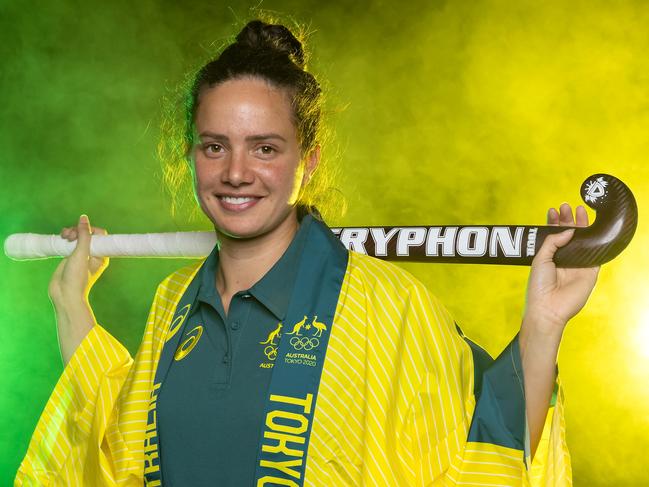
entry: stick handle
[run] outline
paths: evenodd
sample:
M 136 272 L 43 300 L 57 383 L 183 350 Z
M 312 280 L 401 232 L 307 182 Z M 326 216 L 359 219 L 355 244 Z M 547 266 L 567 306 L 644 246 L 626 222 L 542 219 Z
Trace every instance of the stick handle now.
M 181 258 L 200 258 L 209 254 L 216 242 L 215 232 L 176 232 L 168 233 L 129 234 L 97 235 L 92 236 L 90 253 L 94 256 L 120 257 Z M 45 235 L 28 233 L 10 235 L 5 241 L 4 248 L 5 254 L 9 257 L 16 260 L 38 259 L 69 256 L 75 247 L 77 242 L 71 242 L 57 235 Z

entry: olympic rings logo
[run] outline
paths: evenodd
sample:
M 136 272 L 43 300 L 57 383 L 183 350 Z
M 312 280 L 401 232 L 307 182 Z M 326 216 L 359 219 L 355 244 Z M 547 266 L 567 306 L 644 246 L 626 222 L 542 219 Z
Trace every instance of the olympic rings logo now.
M 302 350 L 309 351 L 319 346 L 319 342 L 318 338 L 300 337 L 292 337 L 289 343 L 293 346 L 295 350 Z
M 269 345 L 268 346 L 264 348 L 264 353 L 270 361 L 274 361 L 276 359 L 277 355 L 277 347 Z

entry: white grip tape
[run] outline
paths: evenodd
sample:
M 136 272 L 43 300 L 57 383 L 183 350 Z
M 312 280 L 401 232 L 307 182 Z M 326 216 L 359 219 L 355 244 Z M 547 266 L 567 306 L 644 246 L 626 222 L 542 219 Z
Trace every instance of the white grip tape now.
M 204 257 L 210 253 L 216 243 L 216 236 L 214 232 L 176 232 L 168 233 L 93 235 L 91 239 L 91 247 L 90 252 L 92 256 L 119 257 L 137 257 L 199 258 Z M 57 235 L 47 235 L 28 233 L 10 235 L 5 241 L 4 250 L 6 255 L 15 260 L 41 259 L 51 257 L 64 257 L 70 255 L 76 246 L 76 241 L 71 242 Z

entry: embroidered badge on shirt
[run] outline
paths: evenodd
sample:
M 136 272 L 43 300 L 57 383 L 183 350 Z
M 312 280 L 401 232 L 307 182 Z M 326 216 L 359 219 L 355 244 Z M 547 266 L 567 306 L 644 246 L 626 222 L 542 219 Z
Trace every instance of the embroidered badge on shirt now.
M 274 330 L 269 333 L 267 338 L 265 341 L 259 342 L 262 345 L 266 345 L 264 348 L 264 353 L 270 362 L 264 362 L 260 363 L 259 368 L 271 368 L 275 365 L 273 363 L 277 356 L 277 348 L 279 340 L 281 337 L 281 331 L 283 324 L 280 322 Z
M 325 323 L 317 321 L 318 316 L 316 314 L 311 321 L 307 323 L 308 317 L 306 316 L 299 322 L 295 325 L 292 332 L 287 334 L 295 335 L 290 338 L 289 343 L 295 352 L 291 352 L 287 353 L 284 359 L 285 363 L 293 365 L 299 365 L 313 367 L 317 367 L 317 355 L 314 353 L 320 345 L 323 332 L 327 331 L 327 327 Z
M 293 325 L 291 332 L 287 332 L 286 335 L 291 335 L 289 343 L 294 351 L 299 353 L 286 353 L 285 362 L 289 364 L 310 366 L 312 367 L 316 366 L 316 356 L 312 353 L 303 353 L 313 351 L 320 346 L 322 334 L 327 331 L 327 324 L 317 321 L 318 316 L 316 315 L 309 321 L 309 317 L 305 315 L 303 319 Z M 265 346 L 263 351 L 268 361 L 259 363 L 259 368 L 273 368 L 274 364 L 278 354 L 278 347 L 282 334 L 283 323 L 278 323 L 277 327 L 269 333 L 266 340 L 258 343 Z

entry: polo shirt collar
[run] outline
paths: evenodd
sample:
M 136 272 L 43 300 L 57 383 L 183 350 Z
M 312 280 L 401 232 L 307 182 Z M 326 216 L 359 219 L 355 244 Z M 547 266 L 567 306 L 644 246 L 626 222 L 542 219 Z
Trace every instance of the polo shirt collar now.
M 291 243 L 282 256 L 264 276 L 248 290 L 243 292 L 251 294 L 273 314 L 280 321 L 285 319 L 298 271 L 299 261 L 309 228 L 313 221 L 313 217 L 307 214 L 302 220 L 296 234 Z M 221 303 L 216 287 L 215 277 L 218 264 L 218 244 L 206 259 L 201 271 L 201 283 L 197 299 L 210 304 Z

